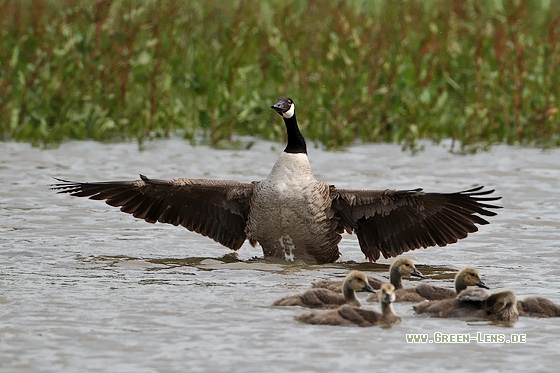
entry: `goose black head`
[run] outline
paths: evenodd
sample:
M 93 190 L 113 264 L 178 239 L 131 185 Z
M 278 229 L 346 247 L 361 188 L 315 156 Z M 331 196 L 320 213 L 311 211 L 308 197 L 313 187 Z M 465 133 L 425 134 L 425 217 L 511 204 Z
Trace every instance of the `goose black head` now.
M 307 155 L 305 140 L 299 129 L 297 122 L 295 111 L 295 106 L 293 100 L 287 97 L 280 97 L 277 103 L 271 106 L 283 119 L 286 126 L 287 134 L 287 145 L 284 152 L 289 153 L 298 154 L 302 153 Z
M 275 110 L 278 114 L 287 119 L 292 117 L 295 113 L 295 106 L 293 100 L 287 97 L 280 97 L 277 103 L 271 106 L 271 108 Z

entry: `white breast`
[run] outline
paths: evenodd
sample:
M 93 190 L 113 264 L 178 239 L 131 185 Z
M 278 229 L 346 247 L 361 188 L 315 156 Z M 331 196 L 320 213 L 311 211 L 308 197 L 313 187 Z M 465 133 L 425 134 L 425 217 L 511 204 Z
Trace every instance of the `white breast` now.
M 315 180 L 313 176 L 307 154 L 303 153 L 289 153 L 283 152 L 278 159 L 268 177 L 266 180 L 276 185 L 278 189 L 282 190 L 284 187 L 288 187 L 296 185 L 306 185 Z
M 280 156 L 268 177 L 256 185 L 252 196 L 251 207 L 246 230 L 249 237 L 258 240 L 266 254 L 290 260 L 299 259 L 314 259 L 306 251 L 308 247 L 319 247 L 330 227 L 326 214 L 330 201 L 328 191 L 328 185 L 316 180 L 313 176 L 307 155 L 303 153 L 287 153 L 283 152 Z

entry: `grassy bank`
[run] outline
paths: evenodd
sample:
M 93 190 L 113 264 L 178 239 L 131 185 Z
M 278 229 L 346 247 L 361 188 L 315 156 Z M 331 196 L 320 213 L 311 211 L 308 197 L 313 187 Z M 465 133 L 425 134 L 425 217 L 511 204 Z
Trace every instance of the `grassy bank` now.
M 5 140 L 31 141 L 35 144 L 55 144 L 67 138 L 106 140 L 135 138 L 140 141 L 177 132 L 189 138 L 202 133 L 212 145 L 230 140 L 235 132 L 280 141 L 285 133 L 269 107 L 282 94 L 295 99 L 304 135 L 329 147 L 343 146 L 355 140 L 397 142 L 414 149 L 418 139 L 456 138 L 464 147 L 483 146 L 497 142 L 537 144 L 544 147 L 560 145 L 560 116 L 557 112 L 560 89 L 560 1 L 400 1 L 362 0 L 330 2 L 318 0 L 298 1 L 162 1 L 0 0 L 0 136 Z

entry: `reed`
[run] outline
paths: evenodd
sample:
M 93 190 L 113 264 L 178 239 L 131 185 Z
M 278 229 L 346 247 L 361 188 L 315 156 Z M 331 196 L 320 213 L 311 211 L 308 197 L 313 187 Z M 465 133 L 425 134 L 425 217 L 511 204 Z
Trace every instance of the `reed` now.
M 457 140 L 456 151 L 476 150 L 497 143 L 555 146 L 560 144 L 558 105 L 560 90 L 560 1 L 497 0 L 483 1 L 454 1 L 440 0 L 410 1 L 352 0 L 335 2 L 282 0 L 191 1 L 127 0 L 0 0 L 0 135 L 3 140 L 27 141 L 44 146 L 55 145 L 66 139 L 93 139 L 101 141 L 136 139 L 141 143 L 150 138 L 178 134 L 190 139 L 198 138 L 215 145 L 228 144 L 236 133 L 281 141 L 285 133 L 268 107 L 281 95 L 290 95 L 298 106 L 299 120 L 306 137 L 333 149 L 356 141 L 401 143 L 404 148 L 417 150 L 419 139 L 439 140 L 449 138 Z

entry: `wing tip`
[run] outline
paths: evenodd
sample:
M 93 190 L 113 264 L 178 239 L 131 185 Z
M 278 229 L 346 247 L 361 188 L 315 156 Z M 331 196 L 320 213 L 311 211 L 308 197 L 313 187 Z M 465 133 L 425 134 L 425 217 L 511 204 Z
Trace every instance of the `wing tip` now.
M 63 179 L 55 177 L 52 178 L 56 180 L 60 183 L 58 183 L 50 184 L 49 186 L 51 190 L 56 190 L 58 194 L 59 193 L 71 193 L 77 186 L 81 185 L 81 183 L 73 181 Z

